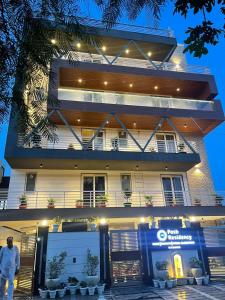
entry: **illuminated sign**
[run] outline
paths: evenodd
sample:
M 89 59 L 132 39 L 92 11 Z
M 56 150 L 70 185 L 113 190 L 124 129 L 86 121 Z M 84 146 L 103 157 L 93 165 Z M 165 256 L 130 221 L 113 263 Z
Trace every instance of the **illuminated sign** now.
M 161 229 L 157 230 L 153 229 L 154 230 L 150 230 L 150 233 L 151 247 L 156 250 L 156 249 L 160 250 L 161 249 L 174 249 L 189 248 L 195 246 L 196 244 L 192 231 L 187 229 Z

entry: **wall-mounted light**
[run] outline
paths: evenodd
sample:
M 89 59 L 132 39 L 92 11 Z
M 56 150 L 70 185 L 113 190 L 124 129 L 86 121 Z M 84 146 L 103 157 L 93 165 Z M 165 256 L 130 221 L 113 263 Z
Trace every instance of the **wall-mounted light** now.
M 168 167 L 166 165 L 165 167 L 165 171 L 168 171 Z
M 185 122 L 184 126 L 185 130 L 187 128 L 187 124 Z
M 39 166 L 41 168 L 43 168 L 43 164 L 41 162 Z
M 106 225 L 107 223 L 107 222 L 106 218 L 100 218 L 100 225 Z
M 108 82 L 106 81 L 104 81 L 104 85 L 107 86 L 108 84 Z
M 74 166 L 74 169 L 78 169 L 78 165 L 76 163 Z
M 105 52 L 106 50 L 106 46 L 102 46 L 102 51 Z
M 154 86 L 154 89 L 157 90 L 158 90 L 158 86 Z
M 107 164 L 105 167 L 105 169 L 109 169 L 109 165 Z
M 42 220 L 40 225 L 43 226 L 47 226 L 48 224 L 48 220 L 44 219 L 46 220 Z
M 149 51 L 147 54 L 149 58 L 150 57 L 152 56 L 152 52 Z
M 137 127 L 135 126 L 137 125 L 135 121 L 133 124 L 133 127 Z
M 136 170 L 139 170 L 139 165 L 136 165 L 135 169 L 136 167 Z
M 140 217 L 140 223 L 143 223 L 141 224 L 145 223 L 145 217 Z

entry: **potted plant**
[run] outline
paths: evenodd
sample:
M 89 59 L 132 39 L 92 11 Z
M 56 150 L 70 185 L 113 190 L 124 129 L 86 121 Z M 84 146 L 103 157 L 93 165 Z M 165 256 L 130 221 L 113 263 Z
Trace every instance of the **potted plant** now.
M 62 273 L 64 271 L 65 265 L 65 259 L 67 255 L 67 253 L 66 252 L 62 252 L 57 256 L 53 256 L 47 263 L 47 271 L 46 273 L 47 277 L 46 281 L 46 285 L 48 289 L 56 290 L 56 288 L 60 285 L 59 281 L 59 277 Z
M 75 150 L 74 146 L 71 142 L 68 146 L 68 150 Z
M 90 281 L 88 284 L 88 292 L 90 296 L 93 296 L 95 293 L 96 285 L 94 281 Z
M 158 288 L 159 286 L 159 280 L 157 279 L 153 279 L 153 284 L 155 288 Z
M 107 194 L 103 194 L 101 195 L 97 195 L 95 199 L 96 208 L 97 207 L 106 207 L 106 204 L 108 200 L 108 196 Z
M 201 265 L 202 267 L 202 262 L 198 259 L 196 257 L 192 257 L 189 262 L 190 268 L 191 268 L 191 272 L 195 278 L 197 277 L 201 277 L 202 275 L 202 270 Z
M 58 296 L 59 298 L 63 298 L 64 297 L 66 293 L 66 289 L 64 288 L 60 288 L 58 289 L 57 290 Z
M 195 277 L 195 278 L 197 285 L 202 285 L 203 281 L 203 277 Z
M 50 299 L 55 299 L 56 297 L 57 290 L 55 288 L 51 288 L 50 287 L 49 292 Z
M 215 204 L 218 208 L 219 207 L 223 206 L 224 197 L 220 195 L 215 195 Z
M 78 282 L 79 282 L 77 278 L 75 277 L 68 277 L 68 287 L 71 295 L 75 295 L 78 287 Z
M 76 208 L 83 208 L 83 201 L 81 200 L 77 200 L 76 203 Z
M 42 289 L 40 288 L 38 289 L 40 298 L 45 299 L 46 299 L 48 295 L 48 291 L 47 288 Z
M 192 272 L 188 272 L 187 276 L 188 274 L 187 278 L 188 284 L 193 285 L 194 283 L 194 278 Z
M 84 267 L 84 271 L 87 276 L 87 281 L 90 282 L 95 282 L 95 280 L 97 284 L 98 280 L 98 272 L 99 260 L 98 256 L 93 255 L 92 256 L 91 251 L 88 247 L 87 252 L 87 261 L 85 266 Z
M 185 146 L 184 142 L 179 142 L 178 145 L 178 150 L 180 153 L 184 153 L 185 152 L 184 149 L 185 151 Z
M 155 266 L 157 270 L 159 277 L 163 279 L 164 280 L 166 280 L 168 277 L 168 262 L 166 261 L 159 261 L 157 262 L 156 262 Z
M 209 283 L 209 274 L 208 276 L 207 274 L 203 276 L 203 283 L 204 285 L 208 285 Z
M 159 288 L 161 289 L 165 289 L 166 285 L 166 280 L 165 279 L 160 277 L 159 280 Z
M 97 284 L 97 287 L 98 295 L 103 295 L 105 288 L 105 283 L 101 281 Z
M 131 207 L 131 201 L 132 191 L 131 191 L 128 189 L 127 189 L 123 192 L 125 201 L 124 203 L 124 207 Z
M 81 281 L 80 284 L 80 291 L 81 295 L 85 296 L 87 291 L 87 283 L 85 281 Z
M 52 224 L 53 228 L 52 231 L 54 232 L 58 232 L 59 227 L 61 223 L 62 220 L 59 216 L 53 219 L 53 226 Z
M 145 198 L 145 202 L 147 207 L 152 207 L 153 205 L 152 200 L 153 196 L 149 195 L 145 195 L 144 198 Z
M 20 196 L 19 200 L 20 202 L 19 209 L 26 209 L 27 207 L 27 196 L 24 194 Z
M 52 198 L 50 198 L 46 201 L 48 201 L 48 206 L 46 207 L 51 208 L 55 208 L 55 200 Z
M 201 206 L 201 200 L 196 198 L 195 200 L 194 198 L 194 206 Z
M 174 279 L 176 278 L 168 277 L 168 280 L 167 278 L 166 282 L 168 289 L 170 289 L 174 287 Z

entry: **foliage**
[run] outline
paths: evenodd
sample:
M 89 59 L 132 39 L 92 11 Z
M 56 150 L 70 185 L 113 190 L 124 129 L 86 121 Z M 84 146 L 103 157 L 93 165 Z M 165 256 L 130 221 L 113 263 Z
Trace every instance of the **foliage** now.
M 67 252 L 63 251 L 65 252 L 61 252 L 58 256 L 53 256 L 51 260 L 48 260 L 47 267 L 47 273 L 48 279 L 56 279 L 61 275 L 64 270 L 65 266 L 65 262 L 64 262 L 67 255 Z
M 54 108 L 60 106 L 57 100 L 47 93 L 49 83 L 55 84 L 55 75 L 51 69 L 52 60 L 66 56 L 70 62 L 74 64 L 77 58 L 73 43 L 78 40 L 87 45 L 91 45 L 93 41 L 93 36 L 87 32 L 86 27 L 81 24 L 78 16 L 79 12 L 79 0 L 21 0 L 17 1 L 7 0 L 0 0 L 0 83 L 0 124 L 7 120 L 11 108 L 13 120 L 16 129 L 27 143 L 34 140 L 38 141 L 42 135 L 51 141 L 56 141 L 57 137 L 55 133 L 56 128 L 49 116 L 46 116 L 46 104 L 47 100 Z
M 49 205 L 54 205 L 55 204 L 55 200 L 52 198 L 50 198 L 47 200 Z
M 195 257 L 191 257 L 193 258 L 190 258 L 189 264 L 191 268 L 200 268 L 202 266 L 202 262 Z
M 145 195 L 144 197 L 146 201 L 146 204 L 151 205 L 152 205 L 152 200 L 153 196 L 149 195 Z
M 24 193 L 23 195 L 21 195 L 19 199 L 21 205 L 22 204 L 27 204 L 27 197 Z
M 84 272 L 89 276 L 96 276 L 97 274 L 97 268 L 99 264 L 99 261 L 98 256 L 95 256 L 91 254 L 91 251 L 88 247 L 87 252 L 87 260 L 86 264 L 84 268 Z
M 99 203 L 104 203 L 108 201 L 108 195 L 107 194 L 103 194 L 101 195 L 97 195 L 96 198 L 96 202 Z
M 68 282 L 70 285 L 75 284 L 76 284 L 80 281 L 75 277 L 68 277 Z
M 158 271 L 162 271 L 167 270 L 168 266 L 168 262 L 166 261 L 159 261 L 155 263 L 156 268 Z
M 53 224 L 55 224 L 60 225 L 62 222 L 62 218 L 58 216 L 56 217 L 52 220 Z M 54 204 L 56 202 L 52 203 L 47 202 L 50 204 Z
M 81 289 L 82 288 L 86 288 L 87 287 L 87 283 L 85 281 L 81 281 L 80 284 Z
M 208 53 L 208 46 L 217 44 L 221 35 L 224 37 L 225 29 L 225 23 L 220 27 L 214 27 L 214 23 L 208 18 L 210 13 L 218 6 L 223 19 L 225 15 L 225 0 L 203 0 L 199 1 L 195 0 L 174 0 L 174 14 L 179 14 L 187 18 L 188 14 L 190 13 L 203 15 L 203 19 L 202 23 L 197 25 L 194 27 L 189 27 L 186 32 L 188 36 L 186 40 L 184 41 L 186 45 L 185 52 L 190 52 L 196 57 L 200 57 Z M 147 9 L 150 19 L 153 15 L 154 22 L 160 19 L 160 15 L 163 8 L 170 1 L 166 0 L 99 0 L 95 0 L 98 5 L 102 8 L 103 12 L 102 20 L 104 21 L 109 28 L 113 27 L 126 12 L 130 20 L 136 19 L 143 9 Z

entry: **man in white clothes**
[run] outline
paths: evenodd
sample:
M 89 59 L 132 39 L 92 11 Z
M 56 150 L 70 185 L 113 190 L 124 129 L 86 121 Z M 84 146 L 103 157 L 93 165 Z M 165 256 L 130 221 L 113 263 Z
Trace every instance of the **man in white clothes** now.
M 7 280 L 8 282 L 7 300 L 13 300 L 14 282 L 15 275 L 17 275 L 19 271 L 20 267 L 20 257 L 18 247 L 13 245 L 13 237 L 8 237 L 7 240 L 7 246 L 2 248 L 0 251 L 0 300 L 4 300 L 6 289 L 6 284 Z

